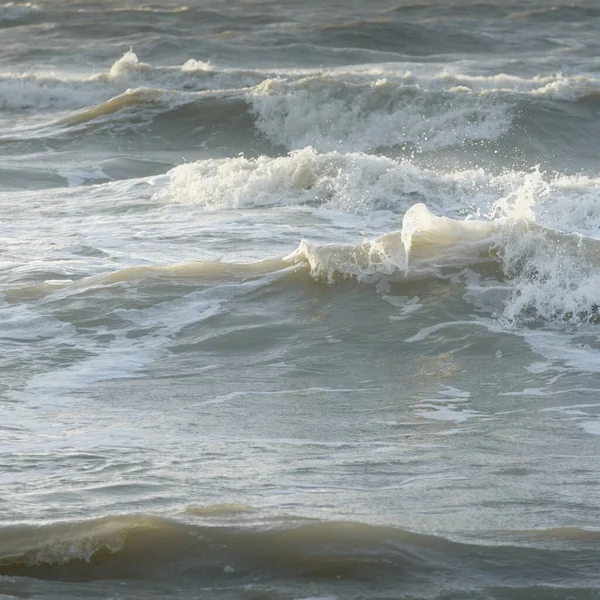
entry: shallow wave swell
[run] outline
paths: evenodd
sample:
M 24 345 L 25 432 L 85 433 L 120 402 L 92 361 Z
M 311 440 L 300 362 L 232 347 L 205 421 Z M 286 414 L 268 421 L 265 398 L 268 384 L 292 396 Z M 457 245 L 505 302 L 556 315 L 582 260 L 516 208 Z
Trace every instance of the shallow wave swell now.
M 374 526 L 352 522 L 328 522 L 293 519 L 286 524 L 262 525 L 214 525 L 142 515 L 104 517 L 89 521 L 55 523 L 41 526 L 15 525 L 0 529 L 0 575 L 28 577 L 70 582 L 112 579 L 129 580 L 228 582 L 239 583 L 251 581 L 317 581 L 328 585 L 344 581 L 408 586 L 416 591 L 425 579 L 434 579 L 448 591 L 466 590 L 479 587 L 532 586 L 540 579 L 550 588 L 557 586 L 579 588 L 597 580 L 596 558 L 600 534 L 577 529 L 522 532 L 499 532 L 485 545 L 454 541 L 437 536 L 414 533 L 392 527 Z M 510 574 L 519 572 L 518 582 Z

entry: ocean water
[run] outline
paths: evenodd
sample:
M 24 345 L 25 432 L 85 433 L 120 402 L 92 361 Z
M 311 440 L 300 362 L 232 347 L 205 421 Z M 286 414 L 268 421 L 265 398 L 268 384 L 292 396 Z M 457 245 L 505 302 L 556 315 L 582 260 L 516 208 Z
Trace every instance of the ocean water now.
M 0 5 L 0 598 L 144 598 L 277 600 L 416 599 L 582 600 L 600 597 L 600 7 L 593 0 L 446 0 L 254 0 L 206 1 L 35 0 Z

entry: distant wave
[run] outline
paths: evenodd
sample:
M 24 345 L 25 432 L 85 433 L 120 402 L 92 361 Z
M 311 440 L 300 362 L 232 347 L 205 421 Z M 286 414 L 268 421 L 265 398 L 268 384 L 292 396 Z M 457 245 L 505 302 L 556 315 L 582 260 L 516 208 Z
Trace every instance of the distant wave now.
M 464 52 L 486 52 L 493 49 L 493 42 L 485 36 L 478 35 L 475 31 L 471 32 L 448 25 L 441 27 L 436 22 L 409 22 L 392 18 L 393 12 L 390 16 L 371 19 L 336 22 L 322 26 L 311 28 L 303 34 L 305 38 L 322 45 L 346 48 L 362 48 L 413 56 L 429 56 L 443 53 Z
M 213 69 L 207 62 L 191 59 L 179 67 L 157 67 L 140 61 L 134 52 L 127 52 L 124 56 L 117 60 L 108 71 L 84 76 L 39 75 L 30 73 L 0 75 L 0 111 L 16 111 L 37 109 L 51 111 L 86 108 L 90 105 L 103 103 L 131 88 L 141 88 L 177 92 L 188 92 L 208 90 L 235 89 L 259 84 L 265 77 L 265 72 L 234 69 Z
M 526 78 L 502 74 L 482 76 L 429 67 L 415 73 L 400 64 L 377 67 L 359 66 L 326 70 L 282 71 L 244 70 L 214 67 L 205 62 L 191 59 L 179 67 L 160 67 L 141 62 L 133 52 L 128 52 L 106 72 L 82 77 L 63 77 L 52 75 L 17 74 L 0 76 L 0 110 L 9 113 L 24 111 L 41 119 L 47 114 L 46 125 L 55 124 L 55 114 L 60 113 L 58 122 L 61 127 L 85 128 L 87 123 L 95 127 L 99 121 L 119 132 L 125 119 L 134 128 L 158 120 L 161 132 L 168 136 L 170 123 L 194 123 L 194 127 L 182 126 L 183 135 L 190 136 L 202 126 L 206 136 L 235 124 L 236 133 L 256 142 L 262 137 L 275 151 L 301 149 L 309 145 L 321 151 L 375 151 L 392 148 L 426 152 L 493 142 L 503 152 L 514 153 L 513 146 L 537 148 L 536 139 L 547 149 L 553 146 L 558 131 L 576 144 L 577 136 L 587 140 L 589 127 L 582 127 L 582 111 L 595 110 L 600 89 L 600 79 L 588 76 L 542 75 Z M 507 138 L 505 149 L 500 142 Z
M 537 23 L 543 22 L 550 23 L 560 23 L 579 22 L 600 17 L 600 9 L 593 6 L 578 6 L 577 3 L 566 3 L 564 4 L 555 4 L 543 7 L 534 7 L 529 9 L 513 11 L 508 14 L 506 18 L 510 20 Z
M 0 27 L 20 24 L 27 21 L 41 11 L 40 9 L 36 4 L 29 2 L 8 2 L 6 3 L 0 3 Z

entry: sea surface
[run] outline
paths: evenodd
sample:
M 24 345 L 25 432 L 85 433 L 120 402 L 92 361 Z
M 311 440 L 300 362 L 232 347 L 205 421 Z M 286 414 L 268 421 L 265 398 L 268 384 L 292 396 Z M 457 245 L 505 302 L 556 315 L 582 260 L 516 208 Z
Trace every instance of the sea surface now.
M 0 3 L 0 599 L 403 600 L 594 600 L 600 596 L 600 7 L 595 0 L 188 0 L 40 0 Z

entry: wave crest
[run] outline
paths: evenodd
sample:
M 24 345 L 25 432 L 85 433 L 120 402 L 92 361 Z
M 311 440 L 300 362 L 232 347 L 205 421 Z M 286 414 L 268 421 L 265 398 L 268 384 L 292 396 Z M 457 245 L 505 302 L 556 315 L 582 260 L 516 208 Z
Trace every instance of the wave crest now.
M 359 84 L 328 75 L 318 75 L 294 81 L 283 79 L 268 79 L 251 90 L 247 96 L 256 117 L 256 125 L 270 141 L 290 149 L 296 149 L 311 145 L 323 151 L 335 149 L 356 150 L 360 151 L 412 144 L 424 151 L 435 150 L 475 140 L 493 140 L 502 135 L 511 124 L 512 118 L 509 104 L 493 97 L 475 96 L 458 88 L 447 90 L 424 90 L 417 84 L 400 83 L 383 78 Z
M 412 163 L 358 153 L 319 153 L 310 147 L 275 158 L 264 156 L 253 158 L 212 159 L 198 161 L 176 167 L 169 172 L 169 185 L 157 194 L 162 201 L 199 205 L 211 210 L 234 208 L 252 208 L 264 206 L 291 206 L 306 205 L 359 214 L 366 214 L 374 210 L 388 210 L 400 215 L 416 202 L 428 202 L 433 207 L 459 205 L 472 194 L 475 187 L 489 179 L 482 170 L 466 170 L 447 174 L 416 167 Z

